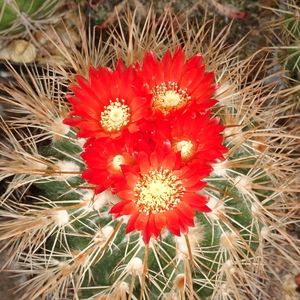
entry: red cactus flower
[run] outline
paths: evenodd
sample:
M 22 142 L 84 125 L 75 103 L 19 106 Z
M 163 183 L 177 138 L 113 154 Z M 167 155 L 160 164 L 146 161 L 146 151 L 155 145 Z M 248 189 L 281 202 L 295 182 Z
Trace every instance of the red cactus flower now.
M 134 156 L 136 152 L 150 150 L 148 142 L 142 138 L 142 135 L 138 133 L 131 133 L 125 132 L 122 136 L 116 139 L 105 138 L 97 139 L 89 139 L 86 145 L 85 150 L 81 155 L 87 165 L 87 169 L 83 171 L 82 178 L 88 182 L 96 185 L 95 194 L 99 193 L 108 188 L 113 184 L 113 180 L 111 179 L 111 175 L 122 175 L 121 165 L 134 165 L 135 161 Z
M 217 101 L 211 98 L 217 86 L 213 84 L 214 76 L 213 72 L 205 73 L 205 66 L 202 62 L 202 55 L 198 54 L 186 60 L 184 51 L 179 47 L 172 56 L 169 50 L 159 62 L 156 56 L 152 51 L 147 52 L 144 59 L 141 67 L 144 80 L 152 96 L 152 109 L 161 113 L 165 116 L 175 111 L 184 111 L 191 106 L 196 108 L 196 110 L 204 110 L 214 105 Z
M 130 215 L 126 230 L 126 234 L 135 230 L 142 231 L 143 239 L 147 245 L 152 235 L 156 238 L 160 235 L 163 228 L 167 228 L 172 234 L 178 235 L 182 232 L 187 234 L 189 226 L 194 226 L 194 221 L 195 211 L 208 212 L 211 210 L 206 206 L 207 201 L 206 196 L 194 193 L 200 190 L 206 185 L 201 180 L 209 174 L 211 170 L 207 165 L 203 164 L 182 167 L 182 163 L 179 155 L 175 153 L 168 146 L 163 149 L 157 149 L 149 154 L 145 152 L 139 152 L 136 157 L 136 166 L 122 166 L 124 177 L 118 177 L 114 184 L 114 190 L 123 200 L 113 206 L 110 211 L 116 218 L 125 215 Z
M 149 114 L 149 109 L 150 99 L 148 93 L 143 93 L 141 87 L 143 83 L 140 77 L 135 73 L 139 72 L 133 67 L 125 68 L 124 63 L 120 60 L 117 64 L 115 72 L 108 68 L 99 67 L 98 69 L 90 68 L 89 73 L 89 79 L 86 79 L 81 76 L 76 76 L 77 85 L 72 85 L 68 88 L 75 94 L 67 97 L 68 101 L 72 104 L 72 110 L 69 115 L 70 117 L 64 120 L 64 123 L 79 128 L 78 137 L 88 138 L 93 137 L 97 138 L 102 137 L 110 137 L 114 138 L 120 136 L 124 129 L 134 132 L 138 131 L 137 122 Z
M 210 163 L 214 163 L 218 160 L 224 160 L 223 154 L 227 152 L 227 148 L 222 143 L 224 138 L 219 134 L 224 130 L 224 126 L 219 124 L 219 117 L 211 118 L 211 113 L 210 111 L 199 113 L 201 112 L 190 111 L 184 114 L 174 114 L 171 124 L 168 120 L 157 120 L 156 124 L 156 129 L 153 138 L 157 143 L 162 143 L 168 141 L 170 142 L 175 152 L 180 152 L 183 161 L 187 163 L 196 163 L 200 161 Z

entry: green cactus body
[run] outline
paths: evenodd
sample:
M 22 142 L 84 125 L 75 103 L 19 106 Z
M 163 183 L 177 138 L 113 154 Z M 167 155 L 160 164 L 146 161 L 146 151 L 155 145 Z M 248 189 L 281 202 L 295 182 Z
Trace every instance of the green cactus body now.
M 229 69 L 227 53 L 218 52 L 213 46 L 206 51 L 202 51 L 202 42 L 206 40 L 206 30 L 201 37 L 192 31 L 188 37 L 177 38 L 175 34 L 167 41 L 164 35 L 155 36 L 155 32 L 162 29 L 164 25 L 158 24 L 154 28 L 150 17 L 143 30 L 139 29 L 144 34 L 129 47 L 126 39 L 120 41 L 118 35 L 113 35 L 114 42 L 100 48 L 93 45 L 92 52 L 82 53 L 74 47 L 74 61 L 69 62 L 77 68 L 77 77 L 57 66 L 40 78 L 33 70 L 29 81 L 14 71 L 17 87 L 2 87 L 10 96 L 2 96 L 2 101 L 13 107 L 8 112 L 19 113 L 20 118 L 8 117 L 1 127 L 8 143 L 1 143 L 1 179 L 7 182 L 7 188 L 2 196 L 0 215 L 0 237 L 3 242 L 2 248 L 10 251 L 12 261 L 16 260 L 20 266 L 16 273 L 29 276 L 19 287 L 24 295 L 20 299 L 128 300 L 133 299 L 161 300 L 186 299 L 249 299 L 249 295 L 254 299 L 273 299 L 265 291 L 267 285 L 280 282 L 273 272 L 279 258 L 284 260 L 283 269 L 287 264 L 299 269 L 299 254 L 297 241 L 286 228 L 295 222 L 297 212 L 292 197 L 297 191 L 293 160 L 289 150 L 296 144 L 297 137 L 276 124 L 289 107 L 286 103 L 266 109 L 264 105 L 269 99 L 279 97 L 273 86 L 265 86 L 261 80 L 246 83 L 245 77 L 251 65 L 251 58 Z M 107 61 L 117 57 L 123 59 L 129 65 L 133 63 L 140 52 L 151 50 L 158 55 L 160 61 L 172 53 L 183 54 L 177 49 L 184 39 L 187 43 L 183 51 L 187 58 L 200 59 L 194 54 L 203 52 L 207 71 L 215 70 L 215 79 L 219 86 L 212 96 L 220 101 L 210 109 L 216 124 L 222 124 L 226 127 L 222 134 L 227 151 L 223 152 L 224 158 L 211 164 L 213 169 L 203 180 L 208 184 L 196 194 L 207 196 L 209 211 L 195 211 L 194 225 L 176 235 L 165 226 L 157 237 L 153 234 L 148 242 L 140 228 L 127 233 L 130 213 L 117 216 L 109 211 L 121 202 L 114 189 L 107 188 L 101 193 L 96 193 L 97 184 L 92 184 L 82 178 L 89 162 L 81 155 L 90 146 L 85 144 L 88 139 L 78 138 L 78 130 L 63 124 L 70 109 L 65 97 L 74 102 L 73 93 L 78 94 L 78 82 L 86 88 L 84 95 L 97 93 L 97 89 L 89 89 L 87 74 L 91 65 L 106 67 Z M 174 102 L 181 99 L 172 89 L 167 99 Z M 125 102 L 118 101 L 115 111 L 120 112 Z M 71 83 L 69 92 L 57 88 Z M 134 19 L 128 25 L 137 30 Z M 184 91 L 180 89 L 180 95 L 186 100 Z M 28 189 L 28 197 L 21 199 Z M 118 63 L 116 68 L 123 69 Z M 234 53 L 234 47 L 228 53 Z
M 25 31 L 26 29 L 25 24 L 28 22 L 32 24 L 37 20 L 42 20 L 50 16 L 57 7 L 59 3 L 59 0 L 49 1 L 38 1 L 32 0 L 28 1 L 20 0 L 10 2 L 5 0 L 1 0 L 0 3 L 1 16 L 0 17 L 0 33 L 7 35 L 14 35 Z

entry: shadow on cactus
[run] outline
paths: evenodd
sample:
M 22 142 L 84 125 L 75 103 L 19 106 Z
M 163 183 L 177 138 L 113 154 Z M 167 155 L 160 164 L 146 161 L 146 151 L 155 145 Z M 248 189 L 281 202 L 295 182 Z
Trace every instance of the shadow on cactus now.
M 166 13 L 161 23 L 155 24 L 152 11 L 141 24 L 129 13 L 118 20 L 128 26 L 129 38 L 116 27 L 111 28 L 109 39 L 101 41 L 99 47 L 81 30 L 83 49 L 66 52 L 62 41 L 58 40 L 57 45 L 77 74 L 75 75 L 59 65 L 49 66 L 43 70 L 43 75 L 30 69 L 27 79 L 12 69 L 16 84 L 1 87 L 9 96 L 0 97 L 6 108 L 6 117 L 2 125 L 4 140 L 1 145 L 1 180 L 8 182 L 2 201 L 0 230 L 3 250 L 10 251 L 11 261 L 18 261 L 20 268 L 16 273 L 26 274 L 27 279 L 16 288 L 23 291 L 23 299 L 241 299 L 269 299 L 265 287 L 273 284 L 280 285 L 280 279 L 273 270 L 279 265 L 288 272 L 291 266 L 299 269 L 298 241 L 289 232 L 291 226 L 296 226 L 297 205 L 294 194 L 298 192 L 292 148 L 300 138 L 276 123 L 294 103 L 265 107 L 265 101 L 281 96 L 272 85 L 264 85 L 265 79 L 247 82 L 248 73 L 253 76 L 252 57 L 244 61 L 238 61 L 238 50 L 241 44 L 225 47 L 226 29 L 217 36 L 212 32 L 211 39 L 207 39 L 207 23 L 196 30 L 183 30 L 170 21 L 172 16 Z

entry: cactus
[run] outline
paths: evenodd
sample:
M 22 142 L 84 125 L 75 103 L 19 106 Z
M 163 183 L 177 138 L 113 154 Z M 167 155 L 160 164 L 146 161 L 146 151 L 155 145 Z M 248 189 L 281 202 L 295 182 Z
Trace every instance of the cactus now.
M 37 28 L 41 28 L 43 24 L 49 23 L 53 14 L 62 4 L 59 0 L 52 0 L 42 1 L 32 0 L 28 1 L 22 0 L 14 0 L 10 1 L 6 0 L 0 0 L 0 32 L 1 36 L 14 36 L 19 35 L 26 31 L 28 32 L 36 30 Z
M 23 299 L 230 299 L 273 299 L 265 289 L 282 281 L 275 271 L 279 263 L 288 273 L 292 267 L 300 269 L 298 244 L 291 231 L 296 225 L 297 204 L 294 196 L 298 191 L 293 150 L 299 138 L 277 122 L 295 103 L 283 103 L 269 107 L 264 106 L 269 99 L 277 99 L 281 94 L 270 84 L 254 75 L 253 57 L 238 62 L 239 44 L 225 48 L 226 29 L 207 44 L 207 28 L 204 24 L 197 30 L 183 30 L 170 22 L 170 15 L 166 14 L 162 22 L 156 24 L 151 11 L 144 24 L 140 24 L 129 12 L 122 21 L 127 22 L 129 38 L 113 27 L 108 42 L 100 41 L 100 48 L 90 34 L 88 44 L 85 30 L 80 31 L 84 46 L 80 51 L 74 46 L 71 54 L 65 51 L 62 41 L 58 40 L 57 45 L 66 56 L 76 75 L 58 65 L 45 68 L 42 73 L 28 69 L 29 75 L 26 79 L 12 69 L 16 82 L 15 86 L 1 86 L 8 95 L 0 97 L 7 110 L 7 116 L 1 127 L 5 138 L 1 145 L 1 180 L 7 184 L 1 200 L 0 227 L 1 250 L 9 251 L 11 259 L 6 264 L 17 261 L 20 266 L 15 275 L 26 274 L 27 280 L 15 288 L 23 291 Z M 181 136 L 189 136 L 190 140 L 199 146 L 193 153 Z M 110 121 L 121 116 L 125 118 L 117 124 Z M 133 113 L 128 122 L 128 111 Z
M 279 15 L 280 17 L 277 21 L 273 21 L 271 28 L 276 32 L 278 40 L 275 40 L 274 48 L 278 50 L 278 61 L 284 68 L 287 72 L 287 76 L 291 77 L 294 80 L 296 80 L 296 84 L 299 82 L 300 66 L 299 43 L 300 45 L 300 29 L 299 16 L 300 10 L 299 6 L 296 1 L 292 0 L 282 4 L 279 9 L 272 8 L 273 13 Z

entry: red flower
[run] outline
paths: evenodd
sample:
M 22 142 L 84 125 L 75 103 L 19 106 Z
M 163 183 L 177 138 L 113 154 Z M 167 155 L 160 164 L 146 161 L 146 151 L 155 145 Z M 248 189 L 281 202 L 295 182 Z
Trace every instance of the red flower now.
M 178 48 L 173 55 L 168 51 L 160 62 L 158 61 L 155 54 L 151 51 L 146 53 L 142 66 L 142 75 L 152 97 L 152 107 L 154 111 L 159 111 L 165 116 L 174 111 L 184 111 L 191 106 L 198 110 L 205 110 L 213 105 L 218 101 L 211 99 L 212 95 L 216 89 L 216 85 L 213 84 L 214 76 L 213 72 L 205 73 L 205 65 L 202 64 L 202 55 L 198 54 L 187 60 L 182 49 Z
M 223 137 L 219 134 L 224 130 L 224 126 L 220 125 L 218 117 L 211 119 L 211 112 L 209 111 L 201 113 L 193 111 L 190 111 L 184 114 L 173 114 L 172 124 L 167 120 L 157 120 L 156 130 L 152 138 L 158 143 L 169 141 L 171 143 L 172 147 L 175 152 L 180 152 L 183 161 L 187 163 L 194 163 L 201 162 L 214 163 L 218 160 L 224 160 L 223 154 L 228 151 L 226 147 L 222 145 Z
M 112 175 L 122 175 L 121 165 L 132 165 L 135 163 L 134 154 L 137 151 L 149 149 L 148 148 L 147 142 L 142 139 L 139 133 L 127 134 L 125 133 L 119 138 L 113 140 L 109 138 L 93 139 L 89 139 L 86 145 L 86 149 L 81 155 L 87 165 L 87 169 L 82 174 L 82 178 L 88 182 L 96 185 L 95 193 L 99 193 L 108 188 L 113 184 Z
M 125 128 L 132 132 L 138 131 L 137 121 L 138 122 L 149 114 L 150 99 L 148 93 L 143 93 L 141 87 L 143 83 L 137 72 L 133 67 L 125 68 L 123 62 L 118 61 L 115 72 L 108 68 L 99 67 L 96 71 L 92 66 L 89 71 L 89 78 L 88 80 L 78 75 L 76 78 L 78 85 L 72 85 L 68 88 L 76 95 L 69 95 L 67 98 L 72 105 L 72 110 L 70 113 L 70 118 L 65 119 L 63 123 L 79 128 L 78 137 L 85 137 L 83 138 L 93 137 L 97 138 L 102 137 L 115 137 L 120 136 Z
M 139 152 L 136 157 L 136 166 L 126 166 L 122 167 L 124 177 L 118 177 L 114 184 L 114 190 L 123 200 L 113 206 L 109 212 L 118 217 L 125 215 L 131 215 L 127 224 L 126 233 L 136 230 L 142 231 L 143 239 L 147 245 L 152 235 L 156 238 L 160 235 L 162 229 L 166 227 L 172 234 L 179 235 L 188 232 L 188 226 L 194 226 L 194 221 L 195 211 L 208 212 L 211 210 L 206 206 L 207 201 L 206 197 L 195 193 L 204 187 L 206 183 L 199 181 L 210 173 L 211 169 L 206 164 L 189 166 L 182 166 L 180 156 L 172 151 L 167 146 L 163 148 L 157 149 L 149 154 L 143 152 Z

